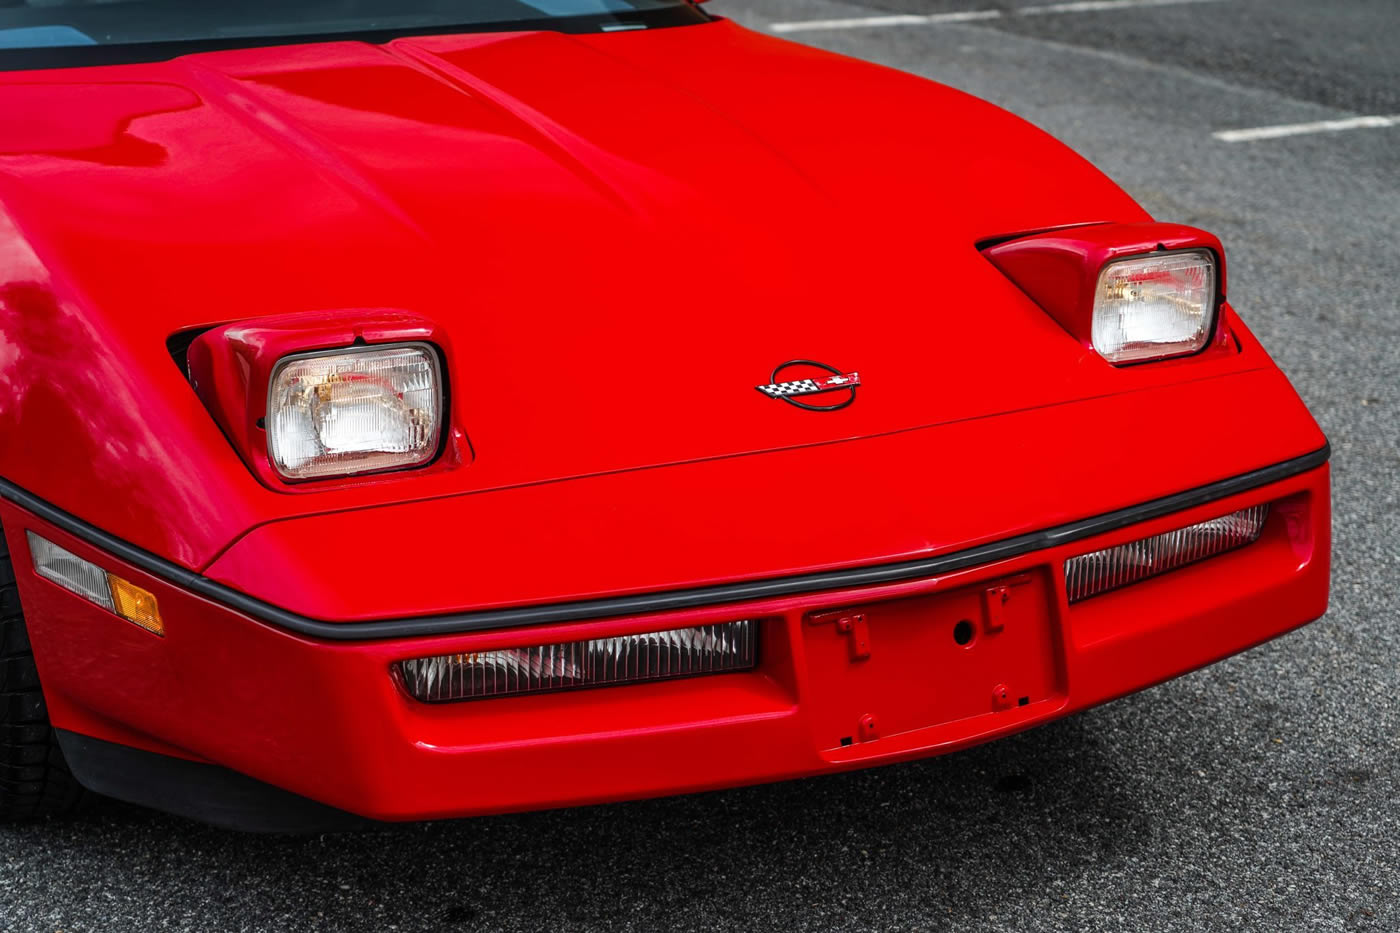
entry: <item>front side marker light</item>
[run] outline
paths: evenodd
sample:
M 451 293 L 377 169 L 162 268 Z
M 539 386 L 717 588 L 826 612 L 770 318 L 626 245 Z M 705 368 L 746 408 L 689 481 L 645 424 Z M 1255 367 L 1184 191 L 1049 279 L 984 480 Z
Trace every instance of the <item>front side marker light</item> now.
M 273 370 L 268 395 L 266 423 L 268 451 L 273 466 L 284 479 L 295 481 L 410 468 L 427 464 L 438 454 L 443 418 L 443 391 L 441 369 L 436 351 L 427 344 L 400 344 L 301 354 L 281 360 Z
M 1108 262 L 1099 273 L 1093 300 L 1091 341 L 1095 350 L 1111 363 L 1121 364 L 1195 353 L 1204 348 L 1212 333 L 1216 308 L 1217 278 L 1214 255 L 1208 250 L 1183 250 L 1151 254 Z
M 115 575 L 30 531 L 25 531 L 34 569 L 39 576 L 158 636 L 164 636 L 163 623 L 155 595 Z

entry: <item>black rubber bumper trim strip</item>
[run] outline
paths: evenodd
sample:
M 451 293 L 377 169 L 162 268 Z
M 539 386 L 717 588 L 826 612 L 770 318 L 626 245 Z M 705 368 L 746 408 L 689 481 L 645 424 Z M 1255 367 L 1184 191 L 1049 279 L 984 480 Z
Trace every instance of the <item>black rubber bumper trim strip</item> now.
M 904 581 L 950 572 L 1005 559 L 1083 539 L 1261 487 L 1320 467 L 1330 459 L 1330 444 L 1314 452 L 1264 468 L 1120 510 L 948 554 L 902 562 L 678 590 L 559 603 L 387 620 L 336 623 L 308 618 L 247 595 L 134 546 L 63 511 L 7 481 L 0 479 L 0 496 L 62 529 L 161 579 L 274 626 L 317 639 L 350 641 L 448 634 L 662 612 Z

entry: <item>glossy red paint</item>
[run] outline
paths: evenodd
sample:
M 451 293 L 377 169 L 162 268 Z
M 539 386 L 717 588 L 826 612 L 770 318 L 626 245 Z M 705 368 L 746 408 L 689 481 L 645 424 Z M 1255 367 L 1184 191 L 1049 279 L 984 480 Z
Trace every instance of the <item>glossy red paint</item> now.
M 1260 489 L 1096 538 L 929 580 L 650 616 L 456 636 L 354 643 L 318 643 L 286 634 L 171 587 L 10 506 L 0 503 L 0 516 L 17 556 L 25 605 L 33 608 L 36 645 L 64 639 L 68 650 L 38 654 L 52 717 L 60 727 L 160 752 L 211 761 L 361 815 L 390 820 L 437 818 L 607 801 L 827 773 L 943 753 L 1022 730 L 1177 675 L 1280 634 L 1325 611 L 1330 543 L 1326 467 Z M 460 703 L 420 704 L 406 697 L 389 672 L 403 658 L 617 634 L 746 617 L 763 619 L 757 671 L 659 683 Z M 1069 606 L 1061 566 L 1064 558 L 1260 503 L 1276 503 L 1262 538 L 1255 544 L 1168 575 Z M 30 528 L 156 592 L 166 621 L 167 637 L 159 640 L 31 574 L 19 541 Z M 869 658 L 853 659 L 844 633 L 806 620 L 829 609 L 860 610 L 869 624 Z M 979 600 L 987 589 L 1005 585 L 1013 590 L 1000 634 L 987 629 Z M 978 635 L 967 648 L 956 644 L 951 632 L 962 619 L 976 620 Z M 996 703 L 992 690 L 1000 684 L 1026 706 Z M 845 746 L 870 715 L 875 733 Z
M 1081 261 L 1199 233 L 1159 224 L 1078 155 L 1006 112 L 930 82 L 718 23 L 574 37 L 542 32 L 329 43 L 210 53 L 150 64 L 1 75 L 0 177 L 0 478 L 145 551 L 275 606 L 332 623 L 405 618 L 757 580 L 946 554 L 1182 492 L 1308 454 L 1326 442 L 1296 394 L 1227 303 L 1216 348 L 1191 358 L 1116 369 L 1096 354 L 1010 278 L 975 245 L 992 237 L 1072 226 Z M 14 506 L 0 501 L 52 720 L 61 729 L 222 765 L 353 812 L 388 819 L 460 815 L 642 796 L 838 770 L 946 751 L 1043 722 L 1240 650 L 1317 616 L 1326 608 L 1329 519 L 1326 468 L 1097 538 L 916 582 L 564 625 L 352 643 L 297 637 L 150 575 Z M 449 451 L 430 469 L 289 487 L 270 475 L 256 425 L 269 366 L 282 354 L 412 334 L 440 346 L 451 390 Z M 414 703 L 394 686 L 389 665 L 401 658 L 723 620 L 763 617 L 761 669 L 750 674 L 438 707 Z M 1280 503 L 1258 545 L 1069 608 L 1061 580 L 1064 557 L 1263 501 Z M 158 594 L 168 635 L 158 640 L 34 576 L 21 542 L 31 528 Z M 858 401 L 836 412 L 805 412 L 754 391 L 780 362 L 802 356 L 861 376 Z M 954 651 L 944 635 L 1002 585 L 1011 593 L 1005 620 Z M 809 613 L 853 610 L 867 619 L 870 656 L 853 660 L 844 631 L 803 623 Z M 170 357 L 168 338 L 208 329 L 191 351 L 198 390 Z M 944 686 L 929 694 L 914 657 L 935 659 Z
M 1227 294 L 1225 252 L 1218 238 L 1204 230 L 1177 224 L 1155 223 L 1089 225 L 1066 230 L 1051 231 L 998 243 L 984 250 L 984 255 L 1074 336 L 1085 348 L 1092 349 L 1093 297 L 1102 268 L 1110 261 L 1162 250 L 1207 249 L 1217 258 L 1217 298 L 1222 302 Z M 1220 320 L 1207 351 L 1228 352 L 1235 346 L 1226 321 Z
M 878 437 L 765 454 L 597 476 L 430 501 L 338 512 L 264 524 L 234 544 L 205 572 L 212 578 L 277 605 L 326 621 L 357 621 L 648 592 L 935 556 L 1122 508 L 1222 478 L 1254 470 L 1321 447 L 1325 441 L 1276 369 L 1260 370 Z M 1217 411 L 1223 398 L 1245 411 L 1273 410 L 1275 418 L 1225 419 L 1208 431 L 1189 413 Z M 756 401 L 785 417 L 807 416 L 751 391 Z M 367 582 L 361 555 L 373 551 L 377 578 Z M 862 389 L 861 405 L 881 397 L 874 385 Z M 1175 445 L 1162 444 L 1168 424 L 1179 431 Z
M 0 140 L 0 334 L 25 351 L 5 367 L 11 389 L 0 395 L 0 434 L 42 440 L 47 458 L 35 460 L 21 443 L 0 447 L 0 475 L 109 531 L 191 568 L 205 567 L 235 536 L 269 520 L 847 439 L 1176 381 L 1179 375 L 1145 369 L 1125 377 L 1086 354 L 974 248 L 985 237 L 1073 222 L 1148 219 L 1129 197 L 1062 144 L 1003 111 L 943 86 L 719 23 L 604 35 L 486 34 L 399 40 L 382 47 L 350 42 L 207 53 L 162 63 L 0 75 L 0 112 L 28 114 Z M 165 352 L 173 332 L 289 314 L 366 308 L 399 309 L 431 320 L 452 337 L 449 373 L 472 378 L 452 406 L 477 455 L 468 469 L 399 475 L 289 497 L 256 481 Z M 779 362 L 801 356 L 859 372 L 885 400 L 825 415 L 792 411 L 753 392 Z M 53 471 L 53 462 L 87 464 L 109 491 L 96 490 L 87 471 Z M 558 385 L 588 375 L 592 391 Z

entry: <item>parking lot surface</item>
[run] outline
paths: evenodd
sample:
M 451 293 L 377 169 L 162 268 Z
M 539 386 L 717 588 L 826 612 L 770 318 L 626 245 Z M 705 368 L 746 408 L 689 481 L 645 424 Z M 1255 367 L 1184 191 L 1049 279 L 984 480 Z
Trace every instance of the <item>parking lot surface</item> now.
M 962 754 L 850 775 L 646 802 L 308 838 L 244 837 L 110 802 L 71 822 L 0 828 L 0 931 L 245 930 L 1018 930 L 1400 930 L 1400 700 L 1400 255 L 1400 126 L 1356 119 L 1400 115 L 1400 4 L 1378 0 L 1246 0 L 1052 4 L 997 0 L 882 0 L 861 4 L 808 0 L 714 0 L 707 8 L 760 30 L 916 73 L 981 95 L 1049 130 L 1107 171 L 1158 218 L 1203 226 L 1220 235 L 1230 255 L 1231 300 L 1294 381 L 1334 445 L 1334 604 L 1323 621 L 1226 662 L 1077 717 Z M 1235 130 L 1291 128 L 1239 139 Z M 852 23 L 892 15 L 920 21 Z

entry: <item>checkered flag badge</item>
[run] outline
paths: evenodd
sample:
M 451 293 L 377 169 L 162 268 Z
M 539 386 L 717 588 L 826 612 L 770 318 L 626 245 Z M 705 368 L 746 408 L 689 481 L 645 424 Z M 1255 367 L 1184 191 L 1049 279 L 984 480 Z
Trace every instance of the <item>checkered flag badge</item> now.
M 787 396 L 818 393 L 820 388 L 814 379 L 803 379 L 789 382 L 773 383 L 758 387 L 760 391 L 772 398 L 779 398 Z

